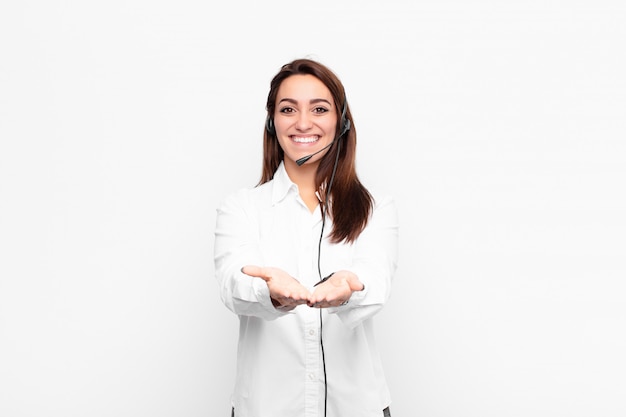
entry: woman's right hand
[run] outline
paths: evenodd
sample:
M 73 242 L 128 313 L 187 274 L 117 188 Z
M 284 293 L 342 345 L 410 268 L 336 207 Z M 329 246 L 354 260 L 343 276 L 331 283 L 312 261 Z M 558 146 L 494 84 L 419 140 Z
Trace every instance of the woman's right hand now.
M 263 279 L 266 283 L 270 292 L 270 296 L 275 307 L 282 311 L 290 311 L 300 304 L 307 304 L 311 295 L 309 290 L 301 284 L 298 280 L 279 268 L 249 265 L 244 267 L 240 270 L 247 275 Z

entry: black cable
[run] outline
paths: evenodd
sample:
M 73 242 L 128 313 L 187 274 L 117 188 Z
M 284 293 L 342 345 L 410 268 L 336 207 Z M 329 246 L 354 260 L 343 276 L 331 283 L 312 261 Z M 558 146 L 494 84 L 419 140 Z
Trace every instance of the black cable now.
M 324 416 L 328 415 L 327 414 L 327 407 L 328 391 L 326 371 L 325 358 L 323 342 L 322 334 L 323 326 L 322 315 L 322 311 L 320 308 L 320 344 L 321 348 L 323 369 L 324 377 Z
M 329 196 L 334 179 L 338 163 L 339 155 L 341 148 L 341 141 L 338 140 L 336 157 L 331 176 L 325 191 L 323 207 L 321 211 L 322 219 L 322 224 L 320 236 L 318 244 L 318 273 L 320 280 L 315 286 L 325 281 L 333 275 L 332 273 L 326 277 L 322 279 L 321 268 L 321 247 L 325 225 L 326 215 L 326 211 L 328 207 Z M 322 358 L 324 381 L 324 416 L 327 416 L 327 408 L 328 390 L 323 339 L 323 327 L 322 310 L 320 307 L 320 343 Z

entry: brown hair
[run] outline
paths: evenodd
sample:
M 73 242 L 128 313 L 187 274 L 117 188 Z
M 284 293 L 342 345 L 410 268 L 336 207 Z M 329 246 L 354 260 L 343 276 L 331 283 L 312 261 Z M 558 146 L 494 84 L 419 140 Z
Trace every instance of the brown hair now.
M 345 241 L 349 243 L 354 242 L 366 226 L 373 208 L 374 198 L 358 179 L 355 167 L 356 145 L 356 131 L 346 99 L 344 87 L 336 75 L 327 67 L 315 61 L 307 59 L 298 59 L 282 66 L 271 82 L 266 106 L 268 120 L 273 119 L 278 89 L 283 81 L 293 75 L 313 75 L 323 83 L 330 91 L 338 113 L 337 128 L 338 133 L 342 122 L 340 111 L 345 111 L 345 118 L 350 122 L 351 128 L 340 139 L 342 146 L 332 146 L 320 161 L 316 174 L 315 183 L 317 189 L 329 181 L 338 152 L 338 163 L 328 199 L 330 203 L 329 212 L 333 220 L 333 228 L 330 238 L 333 243 Z M 263 141 L 263 166 L 261 179 L 259 185 L 271 180 L 276 170 L 284 158 L 284 153 L 280 146 L 273 130 L 265 129 Z

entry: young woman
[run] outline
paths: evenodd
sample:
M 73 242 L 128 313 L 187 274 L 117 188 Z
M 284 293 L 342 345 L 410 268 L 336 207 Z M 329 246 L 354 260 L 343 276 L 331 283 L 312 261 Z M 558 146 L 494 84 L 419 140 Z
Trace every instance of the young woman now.
M 313 60 L 299 59 L 284 65 L 272 80 L 268 97 L 262 175 L 257 187 L 241 190 L 227 197 L 218 208 L 215 235 L 215 269 L 221 297 L 226 306 L 240 318 L 236 382 L 232 397 L 233 415 L 239 417 L 389 417 L 390 398 L 374 337 L 373 318 L 388 301 L 397 261 L 398 222 L 394 200 L 387 196 L 372 196 L 359 180 L 355 170 L 356 131 L 342 83 L 329 68 Z

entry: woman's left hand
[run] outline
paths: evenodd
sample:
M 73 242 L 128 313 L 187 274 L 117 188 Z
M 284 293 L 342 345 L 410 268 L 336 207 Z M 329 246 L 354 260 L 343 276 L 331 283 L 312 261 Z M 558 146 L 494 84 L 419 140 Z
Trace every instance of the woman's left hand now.
M 307 303 L 309 307 L 325 308 L 332 307 L 336 307 L 347 304 L 351 296 L 354 291 L 362 291 L 364 286 L 355 274 L 349 271 L 342 270 L 334 273 L 325 281 L 316 286 Z

